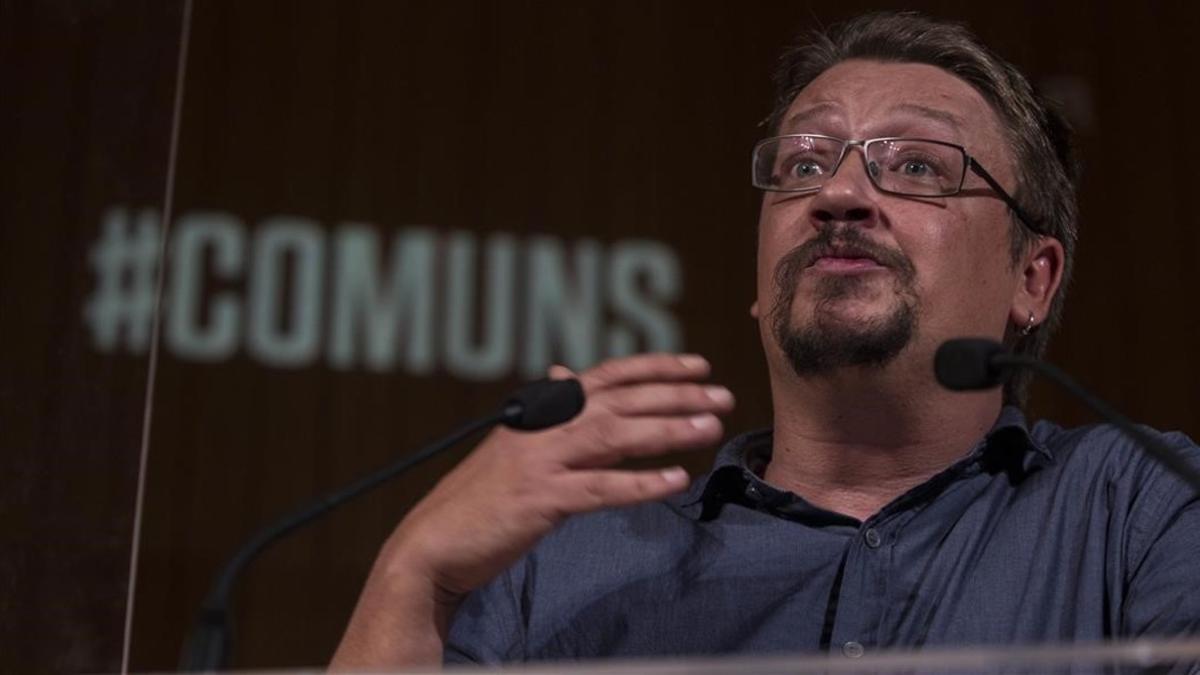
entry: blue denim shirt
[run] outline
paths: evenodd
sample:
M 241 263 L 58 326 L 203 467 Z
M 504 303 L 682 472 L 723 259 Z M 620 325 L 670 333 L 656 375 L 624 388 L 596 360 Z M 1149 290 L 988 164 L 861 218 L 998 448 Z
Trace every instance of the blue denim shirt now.
M 958 462 L 898 498 L 865 521 L 814 507 L 797 495 L 771 487 L 758 477 L 771 456 L 771 431 L 748 433 L 726 444 L 711 471 L 677 499 L 573 517 L 503 575 L 469 597 L 457 613 L 447 641 L 445 661 L 493 663 L 528 660 L 785 652 L 830 652 L 854 655 L 885 647 L 1092 641 L 1121 637 L 1198 633 L 1200 622 L 1200 499 L 1110 426 L 1068 429 L 1041 421 L 1029 429 L 1017 408 L 1005 408 L 993 430 Z M 1162 435 L 1200 465 L 1200 449 L 1181 433 Z

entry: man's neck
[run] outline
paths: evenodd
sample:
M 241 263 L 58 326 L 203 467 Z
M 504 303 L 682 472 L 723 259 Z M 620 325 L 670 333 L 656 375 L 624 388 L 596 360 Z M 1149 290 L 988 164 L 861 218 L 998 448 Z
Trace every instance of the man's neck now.
M 814 505 L 864 520 L 900 495 L 923 482 L 966 454 L 993 426 L 1001 408 L 1001 394 L 997 391 L 968 394 L 944 391 L 927 377 L 913 378 L 894 373 L 856 368 L 817 378 L 774 377 L 772 384 L 775 405 L 773 453 L 763 479 L 776 486 L 797 493 Z

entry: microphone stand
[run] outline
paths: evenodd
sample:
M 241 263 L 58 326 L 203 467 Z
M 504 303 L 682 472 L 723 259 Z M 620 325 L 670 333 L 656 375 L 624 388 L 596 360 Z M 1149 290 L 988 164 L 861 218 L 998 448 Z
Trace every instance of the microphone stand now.
M 1080 385 L 1063 371 L 1054 365 L 1031 357 L 1002 352 L 991 355 L 991 363 L 998 366 L 1029 368 L 1047 377 L 1082 401 L 1093 412 L 1115 425 L 1119 430 L 1139 444 L 1156 460 L 1191 486 L 1196 492 L 1200 494 L 1200 472 L 1169 446 L 1134 423 Z
M 398 474 L 424 461 L 474 434 L 520 414 L 519 406 L 510 403 L 503 411 L 473 422 L 413 454 L 400 459 L 342 489 L 324 496 L 260 531 L 242 546 L 227 563 L 214 581 L 202 605 L 181 658 L 180 670 L 210 672 L 227 667 L 230 650 L 229 609 L 232 587 L 242 570 L 272 543 L 348 501 L 374 488 Z
M 186 643 L 181 659 L 180 670 L 210 672 L 227 666 L 230 648 L 229 607 L 232 587 L 241 571 L 268 546 L 282 537 L 453 445 L 483 430 L 501 423 L 510 428 L 523 431 L 541 430 L 566 422 L 580 413 L 585 403 L 585 395 L 580 381 L 573 379 L 541 380 L 529 383 L 520 388 L 504 403 L 500 412 L 470 423 L 412 455 L 400 459 L 342 489 L 324 496 L 260 531 L 236 552 L 216 578 L 202 605 L 199 615 Z

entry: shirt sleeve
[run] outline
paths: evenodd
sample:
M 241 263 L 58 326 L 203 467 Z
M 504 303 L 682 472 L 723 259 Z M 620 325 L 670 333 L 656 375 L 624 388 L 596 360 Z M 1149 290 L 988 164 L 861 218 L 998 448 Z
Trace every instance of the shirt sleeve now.
M 1147 458 L 1153 465 L 1138 493 L 1143 504 L 1132 513 L 1129 521 L 1130 531 L 1125 564 L 1126 582 L 1121 631 L 1125 637 L 1149 636 L 1162 637 L 1197 634 L 1200 630 L 1200 530 L 1200 497 L 1193 488 L 1160 465 Z M 1200 468 L 1200 448 L 1183 434 L 1171 433 L 1160 436 L 1194 466 Z
M 486 585 L 468 595 L 454 616 L 444 648 L 443 660 L 445 664 L 477 664 L 492 665 L 525 660 L 526 628 L 522 601 L 526 562 L 520 560 L 516 565 Z

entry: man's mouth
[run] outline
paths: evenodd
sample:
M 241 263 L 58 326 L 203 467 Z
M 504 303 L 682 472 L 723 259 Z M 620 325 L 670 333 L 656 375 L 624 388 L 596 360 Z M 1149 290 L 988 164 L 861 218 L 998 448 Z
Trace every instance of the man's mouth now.
M 869 252 L 859 247 L 833 247 L 815 251 L 806 267 L 828 272 L 855 272 L 882 269 L 887 267 Z
M 816 260 L 811 267 L 823 271 L 844 271 L 848 272 L 857 271 L 865 271 L 873 269 L 884 269 L 884 267 L 874 260 L 869 258 L 855 257 L 821 257 Z

